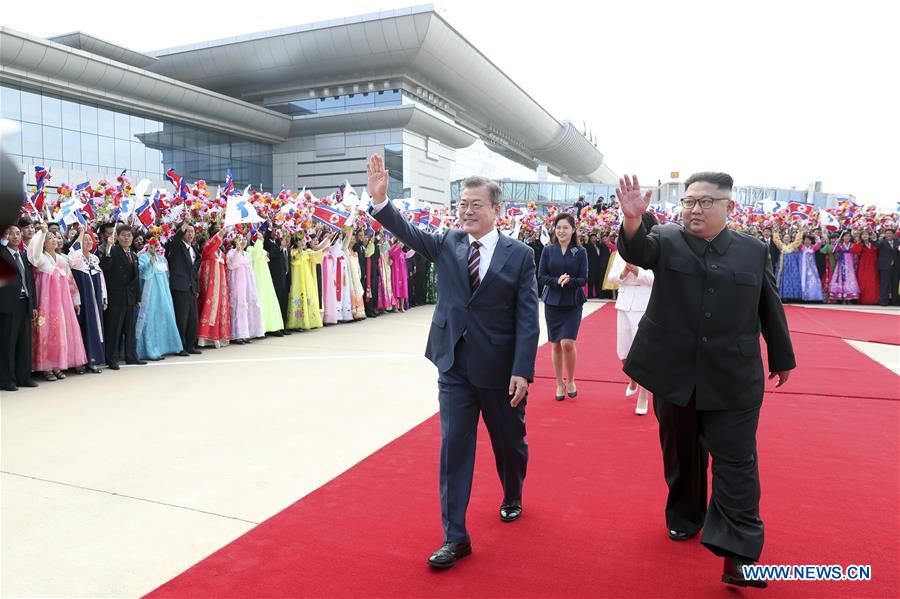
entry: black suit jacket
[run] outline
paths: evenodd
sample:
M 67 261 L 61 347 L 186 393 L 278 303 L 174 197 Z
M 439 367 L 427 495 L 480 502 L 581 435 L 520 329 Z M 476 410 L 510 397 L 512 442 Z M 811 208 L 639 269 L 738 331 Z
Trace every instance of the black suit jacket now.
M 780 260 L 781 252 L 777 246 L 772 237 L 768 240 L 762 240 L 767 247 L 769 251 L 771 262 L 773 266 L 773 269 L 777 269 Z
M 895 266 L 898 260 L 898 248 L 900 248 L 900 239 L 896 239 L 889 241 L 885 239 L 879 239 L 876 244 L 878 248 L 877 270 L 892 270 Z
M 725 229 L 711 242 L 689 235 L 678 225 L 655 226 L 649 234 L 642 225 L 632 239 L 626 241 L 624 231 L 619 233 L 618 250 L 627 262 L 653 271 L 655 276 L 651 297 L 625 365 L 625 373 L 660 398 L 682 406 L 687 405 L 695 389 L 697 410 L 741 410 L 761 405 L 765 378 L 758 337 L 761 331 L 767 342 L 769 371 L 791 371 L 796 365 L 784 310 L 776 287 L 769 253 L 764 243 L 748 235 Z
M 0 287 L 0 313 L 12 313 L 19 301 L 23 282 L 20 272 L 14 260 L 7 247 L 0 245 L 0 257 L 14 272 L 14 277 Z M 35 309 L 36 293 L 34 278 L 32 267 L 28 261 L 25 252 L 16 250 L 22 261 L 25 276 L 24 283 L 28 293 L 28 304 L 29 312 Z
M 290 247 L 286 252 L 282 249 L 278 241 L 273 239 L 270 231 L 266 230 L 264 237 L 264 248 L 267 252 L 269 257 L 269 262 L 268 264 L 275 288 L 277 293 L 281 293 L 289 290 L 290 268 Z
M 198 247 L 193 245 L 195 260 L 191 260 L 190 252 L 183 241 L 184 234 L 180 229 L 165 245 L 166 257 L 168 264 L 170 289 L 174 291 L 191 292 L 199 295 L 199 269 L 201 261 L 201 253 Z
M 111 306 L 116 305 L 128 306 L 137 304 L 140 300 L 141 295 L 138 262 L 138 255 L 129 249 L 132 258 L 131 262 L 122 247 L 116 244 L 111 250 L 108 256 L 104 253 L 100 258 L 100 266 L 103 271 L 107 289 L 108 304 Z
M 455 360 L 454 349 L 465 331 L 470 356 L 468 366 L 469 382 L 475 387 L 506 390 L 513 375 L 533 380 L 539 330 L 534 253 L 528 246 L 501 233 L 486 274 L 477 290 L 473 295 L 467 268 L 469 247 L 468 235 L 460 229 L 449 229 L 441 234 L 428 234 L 413 226 L 388 202 L 384 208 L 374 214 L 375 218 L 405 244 L 435 263 L 437 271 L 438 302 L 433 315 L 425 356 L 434 363 L 442 373 L 450 370 Z

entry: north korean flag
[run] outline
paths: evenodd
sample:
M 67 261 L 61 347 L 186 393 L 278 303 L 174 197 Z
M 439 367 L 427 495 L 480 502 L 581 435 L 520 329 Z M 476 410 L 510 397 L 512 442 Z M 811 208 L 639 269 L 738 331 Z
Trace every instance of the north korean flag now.
M 788 207 L 789 211 L 792 216 L 805 218 L 809 218 L 813 215 L 815 208 L 812 204 L 808 204 L 797 202 L 791 202 Z
M 328 206 L 321 205 L 317 205 L 312 215 L 314 219 L 326 225 L 335 231 L 340 231 L 347 221 L 350 215 L 347 213 Z

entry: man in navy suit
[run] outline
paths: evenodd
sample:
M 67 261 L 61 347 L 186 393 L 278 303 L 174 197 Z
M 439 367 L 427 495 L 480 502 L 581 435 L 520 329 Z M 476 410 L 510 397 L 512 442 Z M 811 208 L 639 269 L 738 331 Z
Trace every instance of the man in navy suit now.
M 436 265 L 438 294 L 425 354 L 439 369 L 439 400 L 441 423 L 440 492 L 445 543 L 427 559 L 433 568 L 447 569 L 472 551 L 464 520 L 472 486 L 478 418 L 481 412 L 489 433 L 504 494 L 499 518 L 510 523 L 522 515 L 522 492 L 528 457 L 525 424 L 525 408 L 528 385 L 533 379 L 539 329 L 534 255 L 531 247 L 498 232 L 494 225 L 500 212 L 500 187 L 491 180 L 473 176 L 462 182 L 457 214 L 462 228 L 431 235 L 416 229 L 396 210 L 386 196 L 389 178 L 381 156 L 374 155 L 368 165 L 368 190 L 372 198 L 371 214 L 400 240 Z

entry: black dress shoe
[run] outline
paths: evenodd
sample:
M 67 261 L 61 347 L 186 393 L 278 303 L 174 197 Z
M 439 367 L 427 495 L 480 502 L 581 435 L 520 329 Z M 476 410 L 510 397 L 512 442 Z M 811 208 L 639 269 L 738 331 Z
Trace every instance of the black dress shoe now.
M 120 368 L 119 364 L 117 363 L 112 363 L 107 365 L 110 370 L 119 370 Z
M 142 360 L 137 360 L 135 361 L 130 361 L 126 362 L 127 364 L 132 365 L 146 365 L 147 363 L 146 361 Z
M 684 531 L 676 529 L 669 529 L 668 534 L 669 538 L 675 541 L 686 541 L 696 536 L 697 532 L 690 534 Z
M 81 366 L 76 368 L 75 367 L 75 372 L 80 375 L 83 374 L 85 374 L 86 370 L 86 368 L 85 366 Z
M 87 370 L 92 373 L 97 374 L 101 373 L 102 372 L 95 364 L 91 364 L 87 366 Z
M 428 564 L 432 567 L 439 569 L 446 569 L 452 567 L 458 560 L 471 554 L 471 543 L 467 541 L 460 543 L 446 542 L 428 558 Z
M 272 332 L 272 336 L 277 337 L 282 337 L 284 336 L 284 332 L 282 331 L 277 331 L 273 333 Z
M 24 383 L 19 383 L 16 385 L 20 388 L 37 388 L 38 384 L 30 380 Z
M 182 350 L 176 355 L 179 356 L 184 357 L 188 357 L 190 354 L 186 351 Z
M 284 335 L 290 335 L 293 333 L 290 330 L 286 329 L 285 329 L 282 331 Z
M 742 566 L 750 565 L 754 563 L 753 561 L 738 557 L 725 557 L 724 561 L 722 579 L 724 583 L 742 587 L 763 588 L 767 588 L 767 582 L 763 580 L 750 580 L 744 577 Z
M 512 522 L 520 518 L 523 510 L 521 504 L 521 500 L 518 500 L 502 504 L 499 511 L 500 515 L 500 519 L 504 522 Z
M 202 352 L 195 348 L 195 349 L 188 350 L 188 352 L 187 353 L 191 355 L 200 355 Z
M 18 389 L 17 385 L 11 384 L 8 384 L 4 385 L 0 385 L 0 391 L 13 392 L 17 391 Z

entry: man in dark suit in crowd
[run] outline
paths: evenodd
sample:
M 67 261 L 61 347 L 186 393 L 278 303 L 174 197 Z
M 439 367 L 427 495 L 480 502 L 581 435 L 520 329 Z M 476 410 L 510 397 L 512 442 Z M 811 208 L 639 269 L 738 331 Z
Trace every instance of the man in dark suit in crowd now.
M 268 254 L 269 260 L 268 264 L 274 288 L 281 308 L 283 320 L 286 324 L 290 286 L 290 250 L 289 237 L 279 228 L 275 234 L 270 224 L 264 233 L 264 248 Z M 274 334 L 277 336 L 290 335 L 290 331 L 285 329 Z
M 773 269 L 777 269 L 781 253 L 780 250 L 773 240 L 773 233 L 771 228 L 768 227 L 762 230 L 763 238 L 762 240 L 768 249 Z
M 604 197 L 599 195 L 593 207 L 594 209 L 598 214 L 601 212 L 605 209 L 604 202 Z
M 585 247 L 588 259 L 588 298 L 600 298 L 602 294 L 602 285 L 604 276 L 610 253 L 608 248 L 599 241 L 597 234 L 593 233 L 589 235 L 588 242 Z
M 189 222 L 183 221 L 175 235 L 165 244 L 166 258 L 168 262 L 170 290 L 172 294 L 177 327 L 182 340 L 183 349 L 178 355 L 183 356 L 202 353 L 196 347 L 197 343 L 199 323 L 198 307 L 199 285 L 199 269 L 201 261 L 201 252 L 195 243 L 196 231 Z
M 536 282 L 536 290 L 539 296 L 542 294 L 542 287 L 537 276 L 537 267 L 540 263 L 541 256 L 544 249 L 544 244 L 538 231 L 531 234 L 531 238 L 527 245 L 533 249 L 536 268 L 535 267 Z
M 879 304 L 883 306 L 900 304 L 900 298 L 898 298 L 898 284 L 900 284 L 900 250 L 900 241 L 896 237 L 893 229 L 885 229 L 881 238 L 877 242 L 878 251 L 877 264 L 880 279 L 880 295 Z
M 588 204 L 585 200 L 584 196 L 579 196 L 577 200 L 574 204 L 575 210 L 575 215 L 576 219 L 580 219 L 582 212 L 588 205 Z
M 0 285 L 0 390 L 14 392 L 20 387 L 37 387 L 31 377 L 32 367 L 32 322 L 37 318 L 35 285 L 32 269 L 25 257 L 24 251 L 20 251 L 21 233 L 17 226 L 11 225 L 0 236 L 0 259 L 10 268 L 6 269 L 13 274 L 12 278 Z
M 777 387 L 783 385 L 796 365 L 784 311 L 775 284 L 769 251 L 758 239 L 726 228 L 726 219 L 736 205 L 731 197 L 733 179 L 725 173 L 698 173 L 687 179 L 685 197 L 681 199 L 683 225 L 662 225 L 647 231 L 640 217 L 649 207 L 650 193 L 642 194 L 636 177 L 621 179 L 618 192 L 624 219 L 617 247 L 626 262 L 654 271 L 653 291 L 624 368 L 631 378 L 654 394 L 653 403 L 659 426 L 665 478 L 669 491 L 665 514 L 670 538 L 679 542 L 703 531 L 702 544 L 724 559 L 723 583 L 759 587 L 767 583 L 745 579 L 741 566 L 758 560 L 763 546 L 763 524 L 759 512 L 760 490 L 756 435 L 765 382 L 759 339 L 760 330 L 767 342 L 770 379 L 778 377 Z M 708 453 L 713 457 L 713 485 L 708 508 L 706 498 Z
M 415 293 L 415 300 L 414 305 L 417 306 L 425 305 L 427 302 L 427 289 L 428 271 L 430 263 L 426 257 L 416 252 L 413 258 L 415 269 L 413 278 Z
M 474 469 L 476 434 L 480 412 L 489 432 L 504 493 L 500 508 L 500 519 L 509 523 L 522 516 L 522 492 L 528 457 L 525 426 L 525 407 L 528 385 L 533 379 L 539 329 L 534 254 L 526 245 L 498 232 L 494 225 L 501 209 L 499 185 L 488 179 L 473 176 L 462 182 L 457 210 L 462 229 L 450 229 L 434 236 L 412 226 L 393 206 L 386 196 L 389 177 L 380 155 L 374 155 L 367 166 L 373 216 L 405 244 L 436 263 L 438 295 L 425 355 L 438 367 L 441 426 L 440 490 L 445 543 L 427 559 L 433 568 L 448 568 L 472 551 L 465 520 Z
M 120 342 L 124 339 L 126 364 L 145 365 L 145 361 L 139 360 L 136 349 L 136 326 L 137 314 L 141 296 L 138 257 L 132 250 L 133 230 L 129 225 L 123 224 L 116 228 L 115 244 L 108 244 L 105 253 L 100 256 L 100 264 L 106 284 L 108 300 L 108 307 L 104 314 L 104 341 L 107 363 L 111 370 L 119 370 L 119 354 Z

